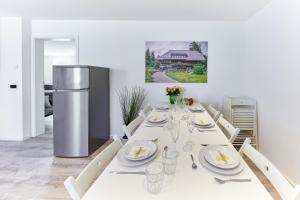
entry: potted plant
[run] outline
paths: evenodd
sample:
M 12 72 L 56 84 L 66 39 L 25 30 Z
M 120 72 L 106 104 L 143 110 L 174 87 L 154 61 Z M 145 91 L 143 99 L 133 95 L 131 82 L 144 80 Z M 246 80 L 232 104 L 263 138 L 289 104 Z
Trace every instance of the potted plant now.
M 146 92 L 144 88 L 136 86 L 129 89 L 127 87 L 123 87 L 123 88 L 118 90 L 117 92 L 119 99 L 120 107 L 121 109 L 123 122 L 126 126 L 135 119 L 138 115 L 140 111 L 146 96 Z M 127 139 L 126 135 L 124 135 L 123 139 Z
M 175 104 L 176 100 L 181 93 L 183 92 L 183 88 L 182 87 L 174 86 L 172 87 L 167 87 L 166 90 L 166 95 L 170 96 L 169 97 L 169 100 L 170 104 Z

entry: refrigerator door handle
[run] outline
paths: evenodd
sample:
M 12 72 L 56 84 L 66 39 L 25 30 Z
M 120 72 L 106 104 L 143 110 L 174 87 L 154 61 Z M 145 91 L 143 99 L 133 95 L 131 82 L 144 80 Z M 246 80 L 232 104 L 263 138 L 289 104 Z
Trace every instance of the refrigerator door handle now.
M 62 90 L 63 89 L 56 90 L 58 89 L 54 89 L 53 92 L 82 92 L 90 90 L 88 89 L 76 89 L 72 90 L 68 89 Z

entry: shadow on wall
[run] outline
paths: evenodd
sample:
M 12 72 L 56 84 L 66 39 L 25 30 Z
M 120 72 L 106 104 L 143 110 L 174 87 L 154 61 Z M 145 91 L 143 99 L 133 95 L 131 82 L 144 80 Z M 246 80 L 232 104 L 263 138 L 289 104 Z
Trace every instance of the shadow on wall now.
M 110 124 L 111 136 L 117 135 L 119 136 L 123 136 L 122 124 L 123 124 L 118 96 L 117 94 L 117 90 L 125 86 L 128 86 L 128 78 L 127 80 L 128 75 L 128 71 L 123 69 L 118 69 L 110 67 L 107 68 L 110 68 Z

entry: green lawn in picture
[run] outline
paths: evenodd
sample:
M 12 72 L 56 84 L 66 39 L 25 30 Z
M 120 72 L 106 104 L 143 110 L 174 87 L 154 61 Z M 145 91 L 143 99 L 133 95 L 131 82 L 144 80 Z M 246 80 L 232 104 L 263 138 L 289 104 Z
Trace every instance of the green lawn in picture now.
M 155 72 L 155 68 L 153 67 L 146 67 L 146 82 L 153 82 L 152 78 L 152 74 Z
M 174 79 L 180 82 L 189 83 L 207 83 L 207 74 L 196 74 L 184 72 L 166 72 L 166 75 L 173 79 Z

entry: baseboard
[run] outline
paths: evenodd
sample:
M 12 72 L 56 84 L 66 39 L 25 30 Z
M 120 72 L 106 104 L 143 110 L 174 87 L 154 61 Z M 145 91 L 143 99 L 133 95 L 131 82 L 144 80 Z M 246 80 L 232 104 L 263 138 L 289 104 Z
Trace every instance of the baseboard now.
M 22 137 L 18 137 L 4 136 L 0 136 L 0 141 L 24 141 L 24 140 L 29 138 L 30 137 L 25 137 L 25 138 L 21 136 Z

